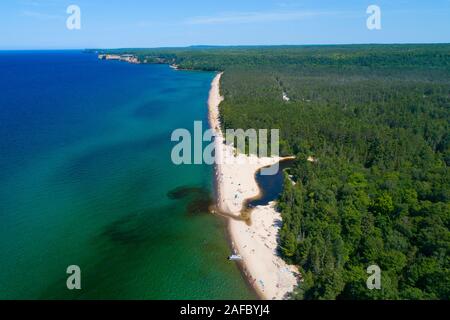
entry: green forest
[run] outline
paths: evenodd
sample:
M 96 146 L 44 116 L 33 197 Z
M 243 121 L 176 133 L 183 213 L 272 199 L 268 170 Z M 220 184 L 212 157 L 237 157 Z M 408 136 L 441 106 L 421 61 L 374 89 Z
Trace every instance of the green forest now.
M 303 279 L 291 298 L 296 299 L 450 299 L 450 190 L 448 166 L 450 162 L 450 45 L 371 45 L 248 47 L 197 47 L 174 49 L 124 49 L 120 52 L 137 54 L 142 62 L 176 64 L 183 69 L 224 71 L 221 87 L 225 99 L 221 105 L 222 124 L 226 128 L 280 128 L 280 147 L 282 155 L 296 155 L 296 162 L 285 177 L 284 189 L 278 202 L 283 220 L 279 246 L 280 253 L 286 261 L 299 266 Z M 367 290 L 367 267 L 374 264 L 381 268 L 381 290 Z M 289 101 L 283 100 L 283 93 L 289 97 Z

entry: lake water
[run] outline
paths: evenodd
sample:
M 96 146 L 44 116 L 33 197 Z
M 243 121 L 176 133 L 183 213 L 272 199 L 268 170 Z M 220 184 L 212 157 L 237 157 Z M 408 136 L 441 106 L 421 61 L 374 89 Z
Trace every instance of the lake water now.
M 207 98 L 213 73 L 175 71 L 164 65 L 135 65 L 111 61 L 99 61 L 95 55 L 76 51 L 20 52 L 0 52 L 0 271 L 0 299 L 47 299 L 250 299 L 255 297 L 235 264 L 226 261 L 229 251 L 224 220 L 208 213 L 208 206 L 212 198 L 213 167 L 205 165 L 174 166 L 171 161 L 170 153 L 174 143 L 170 141 L 171 132 L 178 127 L 193 130 L 193 120 L 202 120 L 207 125 Z M 82 269 L 82 290 L 69 291 L 66 287 L 66 267 L 77 264 Z

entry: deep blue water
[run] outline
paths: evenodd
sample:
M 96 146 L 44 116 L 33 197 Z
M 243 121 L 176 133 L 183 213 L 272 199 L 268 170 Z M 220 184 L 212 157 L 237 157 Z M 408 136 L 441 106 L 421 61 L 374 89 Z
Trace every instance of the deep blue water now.
M 170 134 L 176 128 L 192 129 L 194 120 L 207 121 L 207 98 L 213 73 L 175 71 L 164 65 L 136 65 L 111 61 L 99 61 L 95 55 L 76 51 L 24 52 L 0 52 L 0 298 L 70 298 L 93 299 L 103 298 L 144 299 L 202 299 L 255 298 L 236 266 L 225 259 L 229 252 L 224 222 L 206 211 L 212 192 L 212 166 L 174 166 L 170 159 L 171 143 Z M 69 291 L 66 287 L 66 267 L 74 263 L 82 268 L 82 291 Z M 169 197 L 171 190 L 184 187 L 181 197 Z

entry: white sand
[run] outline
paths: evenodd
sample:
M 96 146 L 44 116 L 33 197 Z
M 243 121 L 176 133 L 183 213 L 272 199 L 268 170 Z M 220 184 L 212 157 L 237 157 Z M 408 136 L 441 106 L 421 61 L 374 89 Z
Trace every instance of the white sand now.
M 297 285 L 298 271 L 295 267 L 287 265 L 276 253 L 278 232 L 281 221 L 280 215 L 274 208 L 274 204 L 255 208 L 251 214 L 252 225 L 248 226 L 244 221 L 229 218 L 229 229 L 233 244 L 238 254 L 242 256 L 246 276 L 263 299 L 282 299 Z M 234 155 L 234 148 L 223 143 L 224 139 L 220 128 L 219 105 L 223 99 L 220 95 L 220 79 L 223 74 L 218 74 L 213 80 L 209 96 L 209 122 L 215 133 L 216 156 L 219 160 L 219 164 L 216 164 L 216 173 L 218 197 L 218 207 L 222 212 L 232 216 L 239 217 L 245 200 L 259 195 L 259 189 L 255 179 L 256 172 L 262 168 L 276 163 L 287 158 L 273 157 L 258 158 L 258 156 Z

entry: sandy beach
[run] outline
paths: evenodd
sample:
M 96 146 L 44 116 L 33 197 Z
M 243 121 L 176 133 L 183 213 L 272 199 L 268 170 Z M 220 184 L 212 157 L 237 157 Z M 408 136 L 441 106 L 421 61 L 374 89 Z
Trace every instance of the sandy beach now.
M 287 265 L 277 254 L 277 246 L 278 232 L 281 225 L 281 216 L 275 209 L 275 204 L 256 207 L 251 213 L 250 223 L 241 219 L 241 213 L 245 200 L 258 196 L 260 192 L 255 177 L 256 172 L 262 168 L 269 166 L 288 158 L 247 156 L 242 154 L 235 155 L 235 150 L 232 146 L 228 146 L 223 143 L 224 139 L 220 125 L 219 106 L 223 99 L 220 94 L 220 80 L 223 73 L 219 73 L 212 82 L 208 103 L 209 109 L 209 120 L 211 128 L 215 131 L 215 142 L 217 162 L 215 171 L 217 184 L 217 205 L 220 211 L 230 216 L 229 221 L 229 230 L 233 247 L 242 258 L 244 272 L 255 289 L 263 299 L 282 299 L 296 287 L 298 279 L 298 270 L 293 266 Z

